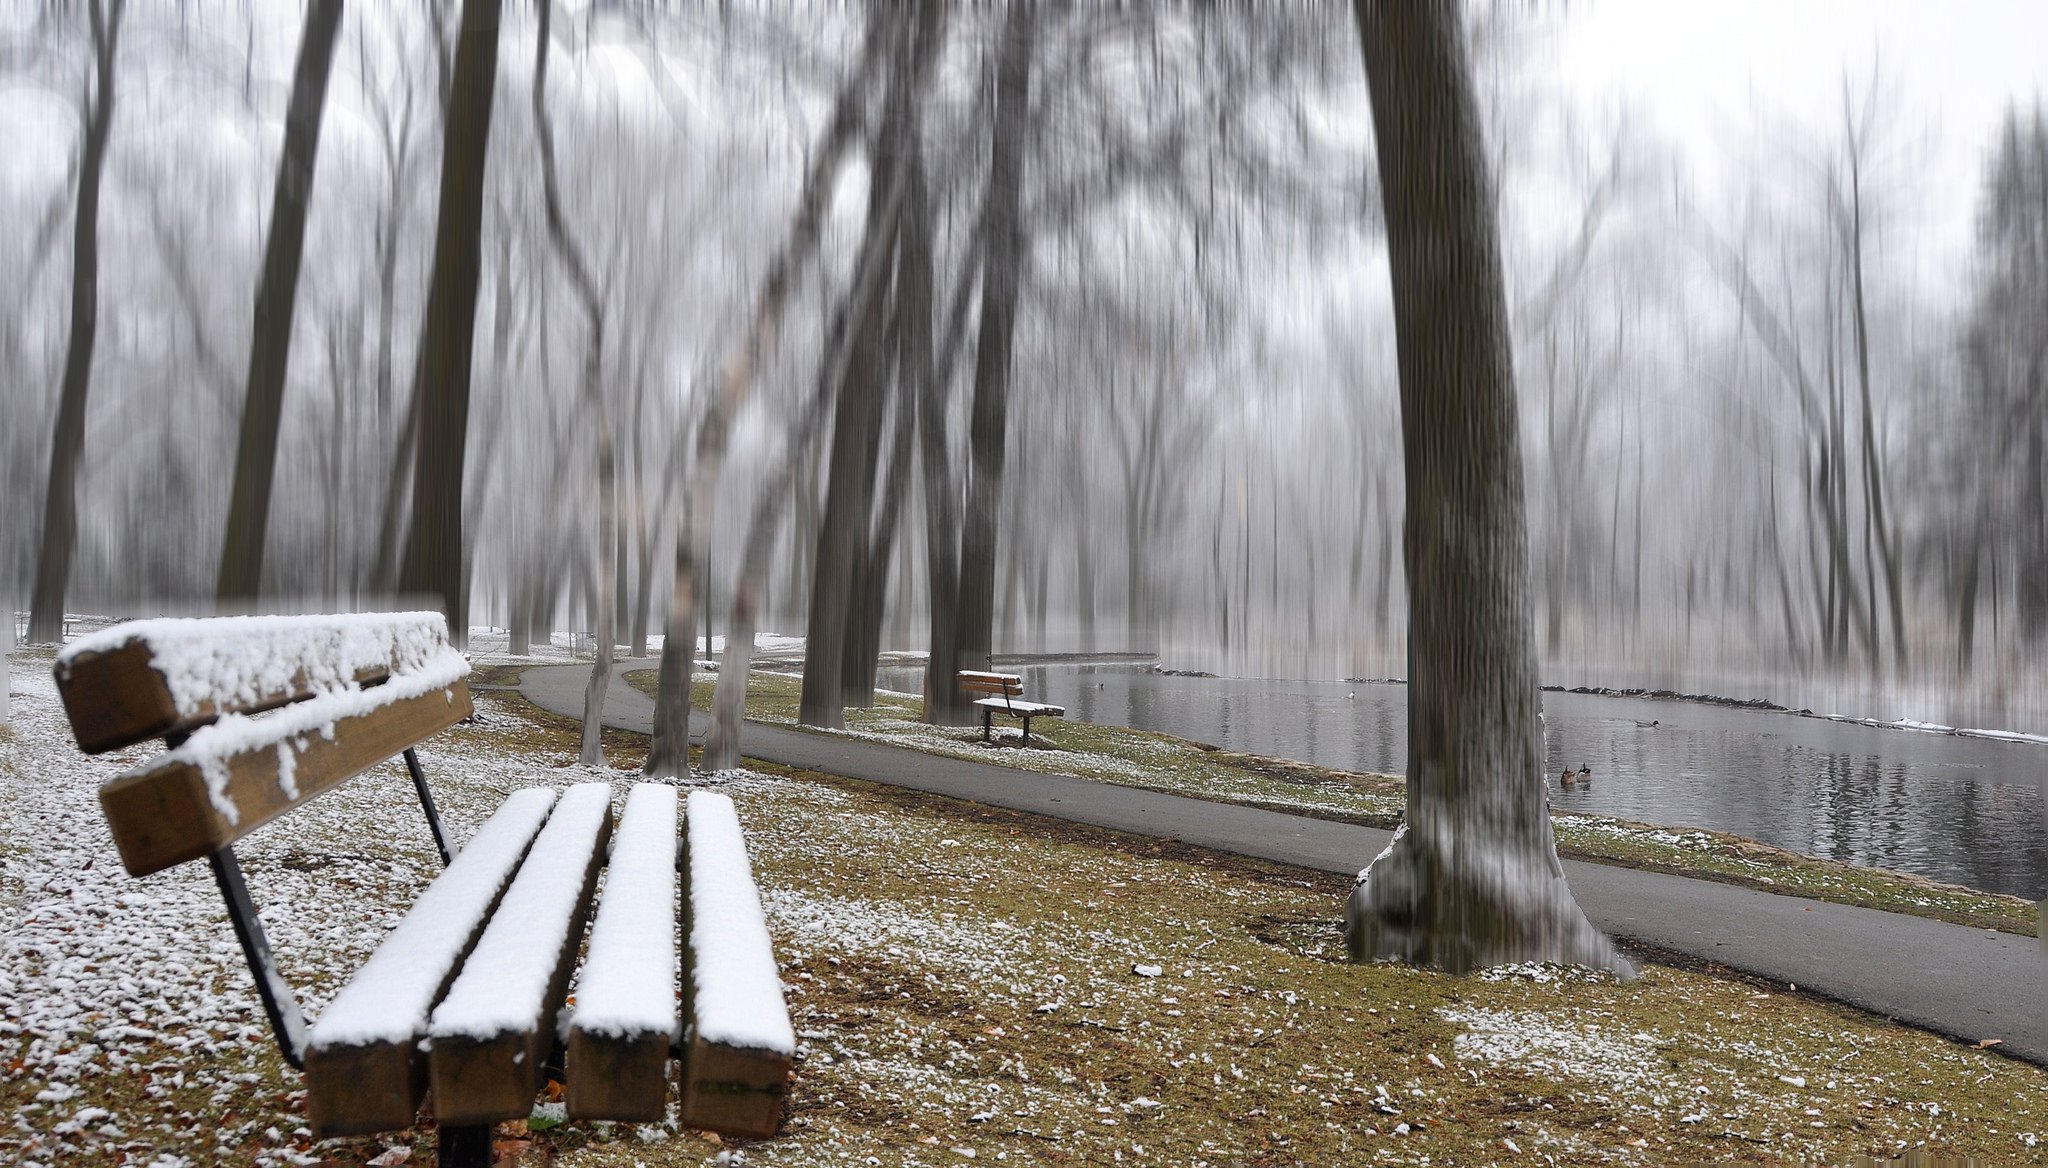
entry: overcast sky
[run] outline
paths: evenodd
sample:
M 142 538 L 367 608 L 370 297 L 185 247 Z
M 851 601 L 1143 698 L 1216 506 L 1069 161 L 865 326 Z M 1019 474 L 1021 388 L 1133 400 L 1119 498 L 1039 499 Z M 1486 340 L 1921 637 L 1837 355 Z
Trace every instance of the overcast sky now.
M 1668 0 L 1583 0 L 1563 24 L 1555 45 L 1564 82 L 1588 102 L 1628 101 L 1635 116 L 1672 143 L 1703 180 L 1714 181 L 1731 165 L 1741 165 L 1756 127 L 1787 116 L 1817 128 L 1837 123 L 1843 73 L 1861 84 L 1876 66 L 1894 90 L 1897 108 L 1924 151 L 1903 211 L 1920 216 L 1938 248 L 1957 248 L 1968 241 L 1984 154 L 2008 103 L 2027 105 L 2048 92 L 2048 0 L 1720 0 L 1708 4 Z

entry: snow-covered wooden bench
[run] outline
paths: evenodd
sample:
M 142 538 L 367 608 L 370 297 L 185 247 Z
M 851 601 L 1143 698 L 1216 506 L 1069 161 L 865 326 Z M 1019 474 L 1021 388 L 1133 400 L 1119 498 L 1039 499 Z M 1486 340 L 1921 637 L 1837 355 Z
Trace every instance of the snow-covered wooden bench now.
M 985 741 L 992 737 L 992 717 L 999 714 L 1018 718 L 1022 724 L 1022 744 L 1028 746 L 1030 721 L 1035 717 L 1064 717 L 1064 707 L 1024 700 L 1021 675 L 979 671 L 958 671 L 955 681 L 963 692 L 987 695 L 972 703 L 981 711 Z
M 731 801 L 702 793 L 691 798 L 689 954 L 678 954 L 676 789 L 647 783 L 631 790 L 615 832 L 608 783 L 515 791 L 452 859 L 413 745 L 470 714 L 466 660 L 449 645 L 438 613 L 143 622 L 112 628 L 67 646 L 56 663 L 57 682 L 82 749 L 100 753 L 163 735 L 170 749 L 104 784 L 101 803 L 126 868 L 139 877 L 200 857 L 209 859 L 284 1059 L 305 1071 L 310 1123 L 322 1137 L 410 1128 L 430 1085 L 444 1164 L 489 1164 L 491 1123 L 529 1116 L 546 1072 L 566 1078 L 571 1118 L 659 1121 L 667 1109 L 669 1059 L 681 1053 L 684 1122 L 732 1135 L 770 1136 L 779 1121 L 795 1043 Z M 401 751 L 446 868 L 310 1028 L 275 964 L 231 845 L 257 828 Z M 610 843 L 609 868 L 565 1037 L 557 1029 Z M 694 978 L 678 1011 L 678 964 Z

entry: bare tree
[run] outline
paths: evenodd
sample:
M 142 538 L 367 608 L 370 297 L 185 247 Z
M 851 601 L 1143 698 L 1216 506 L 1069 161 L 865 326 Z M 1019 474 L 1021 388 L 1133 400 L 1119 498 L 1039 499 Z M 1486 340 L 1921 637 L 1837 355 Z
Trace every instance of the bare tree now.
M 262 273 L 256 293 L 245 401 L 216 594 L 222 603 L 253 601 L 260 589 L 264 549 L 304 238 L 328 80 L 342 11 L 341 0 L 314 0 L 309 9 L 289 103 Z
M 716 394 L 698 428 L 694 462 L 675 537 L 675 570 L 658 679 L 652 742 L 644 770 L 652 776 L 674 777 L 687 773 L 691 675 L 694 669 L 699 565 L 708 559 L 714 493 L 734 424 L 751 391 L 757 368 L 774 346 L 794 283 L 816 248 L 838 169 L 860 126 L 866 87 L 888 39 L 887 30 L 901 25 L 900 13 L 885 19 L 870 20 L 856 69 L 844 81 L 835 98 L 833 114 L 805 177 L 788 237 L 768 267 L 747 330 L 719 370 Z
M 410 527 L 399 584 L 404 591 L 437 596 L 457 643 L 467 644 L 467 581 L 464 575 L 462 504 L 474 329 L 481 261 L 480 244 L 483 193 L 496 70 L 501 0 L 466 0 L 458 37 L 444 145 L 434 260 L 415 382 L 419 419 Z
M 1354 960 L 1390 957 L 1461 971 L 1516 960 L 1562 960 L 1627 971 L 1628 965 L 1579 909 L 1563 877 L 1547 807 L 1516 407 L 1496 216 L 1458 5 L 1453 0 L 1357 0 L 1355 9 L 1372 106 L 1390 252 L 1407 488 L 1406 564 L 1411 601 L 1408 792 L 1405 820 L 1392 845 L 1361 874 L 1347 906 L 1347 941 Z
M 928 666 L 943 685 L 963 666 L 986 667 L 992 652 L 998 508 L 1002 487 L 1012 345 L 1025 242 L 1020 207 L 1024 168 L 1024 146 L 1030 124 L 1031 69 L 1039 6 L 1017 3 L 1008 8 L 996 70 L 996 104 L 987 197 L 980 226 L 982 288 L 970 433 L 967 500 L 962 519 L 959 588 L 953 660 L 932 660 Z
M 46 492 L 41 548 L 30 611 L 28 641 L 46 643 L 61 640 L 65 602 L 77 536 L 76 485 L 78 462 L 84 443 L 87 397 L 90 386 L 99 308 L 99 214 L 100 192 L 115 96 L 115 60 L 125 0 L 90 0 L 86 6 L 91 32 L 94 81 L 80 108 L 85 125 L 73 235 L 73 256 L 69 333 Z

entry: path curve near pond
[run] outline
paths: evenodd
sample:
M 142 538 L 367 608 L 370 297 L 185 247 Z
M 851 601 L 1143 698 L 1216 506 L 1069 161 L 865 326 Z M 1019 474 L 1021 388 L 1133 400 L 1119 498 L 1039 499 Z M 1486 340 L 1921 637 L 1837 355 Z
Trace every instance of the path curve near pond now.
M 2003 1052 L 2048 1066 L 2048 965 L 2040 941 L 1914 917 L 1744 889 L 1732 885 L 1578 861 L 1564 862 L 1576 898 L 1595 923 L 1617 937 L 1716 963 L 1854 1005 L 1965 1042 L 2002 1038 Z M 1391 833 L 1372 828 L 944 757 L 867 740 L 748 722 L 742 751 L 748 757 L 1327 872 L 1353 874 L 1385 846 Z M 560 715 L 581 718 L 587 665 L 528 667 L 517 689 L 536 705 Z M 605 725 L 650 734 L 654 703 L 614 673 L 606 698 Z

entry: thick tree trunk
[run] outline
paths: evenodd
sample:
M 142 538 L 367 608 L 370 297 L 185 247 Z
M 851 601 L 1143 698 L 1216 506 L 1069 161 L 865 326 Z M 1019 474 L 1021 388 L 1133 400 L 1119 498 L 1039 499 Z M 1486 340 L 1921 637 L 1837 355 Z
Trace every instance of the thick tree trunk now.
M 914 163 L 909 175 L 898 273 L 899 371 L 905 391 L 915 396 L 917 405 L 918 455 L 923 486 L 928 634 L 928 654 L 924 693 L 924 721 L 939 725 L 965 725 L 971 721 L 971 708 L 953 682 L 958 590 L 959 498 L 951 472 L 945 407 L 932 350 L 933 273 L 931 208 L 922 166 Z
M 462 503 L 474 332 L 481 261 L 481 213 L 496 70 L 501 0 L 467 0 L 462 12 L 443 155 L 434 261 L 421 340 L 415 392 L 420 398 L 420 423 L 416 442 L 410 527 L 400 578 L 401 590 L 437 597 L 457 647 L 467 644 L 467 589 L 464 574 Z
M 341 0 L 314 0 L 309 9 L 287 113 L 285 135 L 275 187 L 266 253 L 255 300 L 245 403 L 241 419 L 238 451 L 216 591 L 222 604 L 250 602 L 258 596 L 306 220 L 316 163 L 324 102 L 342 9 Z
M 887 177 L 872 186 L 862 248 L 864 286 L 851 315 L 852 354 L 841 386 L 829 459 L 827 494 L 813 568 L 799 719 L 805 725 L 839 729 L 844 723 L 845 639 L 859 590 L 856 580 L 868 548 L 884 388 L 888 379 L 887 322 L 889 272 L 893 265 L 901 209 L 908 186 L 908 160 L 917 145 L 920 100 L 937 53 L 943 7 L 929 0 L 919 6 L 915 25 L 903 33 L 875 151 L 874 174 Z
M 74 246 L 69 333 L 53 437 L 40 550 L 31 602 L 27 640 L 33 644 L 61 641 L 71 565 L 76 546 L 76 477 L 84 440 L 86 407 L 96 340 L 98 299 L 98 225 L 101 182 L 114 102 L 114 65 L 124 7 L 123 0 L 92 1 L 87 5 L 95 59 L 95 86 L 85 113 L 86 120 L 74 225 Z
M 1546 800 L 1519 440 L 1498 234 L 1458 7 L 1450 0 L 1357 0 L 1356 10 L 1372 105 L 1390 252 L 1407 486 L 1406 561 L 1411 599 L 1409 768 L 1406 818 L 1393 844 L 1360 875 L 1348 909 L 1347 940 L 1354 960 L 1389 957 L 1461 971 L 1518 960 L 1570 961 L 1625 971 L 1629 966 L 1578 909 L 1557 859 Z
M 952 660 L 931 662 L 932 674 L 948 679 L 960 668 L 984 669 L 992 652 L 998 524 L 1006 442 L 1007 398 L 1016 307 L 1025 244 L 1020 210 L 1025 140 L 1030 120 L 1030 73 L 1037 6 L 1019 3 L 1008 9 L 997 71 L 997 93 L 988 194 L 984 210 L 981 314 L 970 430 L 970 456 L 967 503 L 962 526 L 957 620 Z
M 847 631 L 862 589 L 887 372 L 887 277 L 877 280 L 853 312 L 852 357 L 840 387 L 829 461 L 825 506 L 815 554 L 799 717 L 803 725 L 842 728 L 846 695 L 844 671 Z M 872 258 L 892 254 L 901 192 L 901 170 L 893 163 L 907 143 L 904 118 L 886 118 L 875 171 L 895 178 L 872 189 L 862 255 Z

